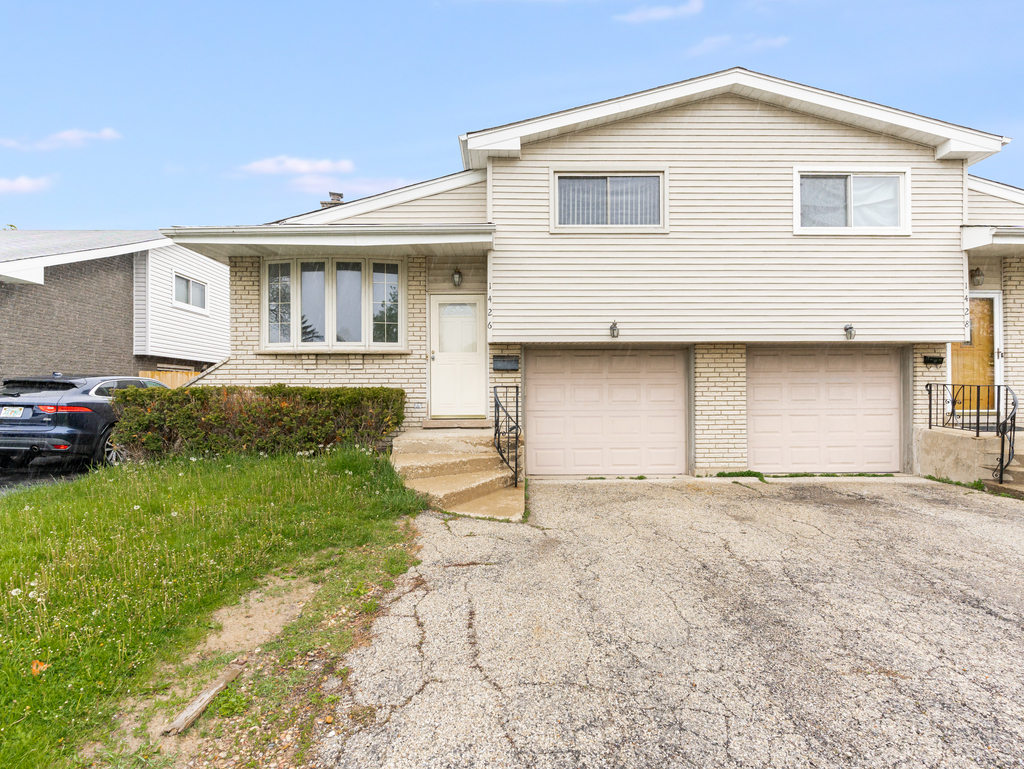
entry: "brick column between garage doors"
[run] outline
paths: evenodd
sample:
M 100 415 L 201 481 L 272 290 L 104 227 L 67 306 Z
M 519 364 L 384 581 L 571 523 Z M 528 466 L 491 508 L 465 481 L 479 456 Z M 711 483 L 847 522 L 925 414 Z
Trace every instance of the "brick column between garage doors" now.
M 746 345 L 731 343 L 709 343 L 694 345 L 694 461 L 696 475 L 713 475 L 722 470 L 742 470 L 747 468 L 747 404 L 746 381 Z

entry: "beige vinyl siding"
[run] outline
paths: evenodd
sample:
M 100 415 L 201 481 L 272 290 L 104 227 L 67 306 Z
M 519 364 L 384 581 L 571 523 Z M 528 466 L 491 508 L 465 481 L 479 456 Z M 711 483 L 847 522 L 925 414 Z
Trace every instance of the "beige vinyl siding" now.
M 1024 226 L 1024 205 L 985 193 L 969 190 L 968 207 L 968 223 L 972 225 Z
M 144 251 L 134 254 L 133 265 L 133 351 L 135 355 L 148 355 L 147 344 L 147 280 L 148 252 Z
M 230 350 L 229 339 L 229 267 L 177 245 L 150 250 L 149 254 L 148 301 L 149 355 L 210 362 L 215 362 L 227 356 Z M 173 276 L 175 272 L 206 284 L 206 314 L 176 306 L 173 301 Z
M 930 148 L 729 95 L 524 146 L 520 159 L 494 159 L 492 169 L 492 214 L 498 225 L 491 261 L 493 342 L 607 342 L 610 322 L 618 321 L 621 342 L 766 341 L 843 341 L 843 325 L 854 323 L 858 341 L 953 340 L 962 337 L 963 255 L 959 238 L 963 212 L 963 170 L 961 162 L 936 162 Z M 793 235 L 793 169 L 827 164 L 854 171 L 890 166 L 912 169 L 912 236 Z M 614 164 L 614 169 L 669 167 L 668 234 L 550 233 L 550 173 L 568 163 Z M 925 275 L 929 290 L 920 290 Z
M 433 223 L 487 223 L 486 182 L 480 182 L 471 185 L 366 213 L 339 220 L 343 224 L 390 224 Z

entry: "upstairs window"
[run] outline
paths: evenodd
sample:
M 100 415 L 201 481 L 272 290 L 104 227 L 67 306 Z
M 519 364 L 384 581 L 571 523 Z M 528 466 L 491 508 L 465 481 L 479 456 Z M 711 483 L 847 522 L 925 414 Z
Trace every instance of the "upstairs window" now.
M 174 280 L 174 303 L 203 310 L 206 310 L 206 284 L 175 273 Z
M 876 234 L 908 234 L 905 173 L 798 173 L 798 220 L 797 231 L 828 231 Z
M 557 175 L 557 227 L 660 227 L 662 223 L 662 178 L 661 174 L 637 175 L 573 175 Z

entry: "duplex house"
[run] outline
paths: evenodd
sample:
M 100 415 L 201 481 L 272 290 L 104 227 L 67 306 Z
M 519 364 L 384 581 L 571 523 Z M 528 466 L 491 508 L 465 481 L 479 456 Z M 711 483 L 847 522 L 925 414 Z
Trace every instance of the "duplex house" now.
M 449 176 L 259 226 L 171 228 L 162 233 L 183 246 L 231 265 L 232 326 L 231 357 L 204 376 L 202 383 L 273 383 L 401 386 L 408 394 L 408 427 L 489 424 L 498 399 L 524 427 L 526 472 L 541 475 L 707 474 L 748 468 L 768 472 L 913 472 L 916 440 L 929 421 L 927 385 L 961 377 L 983 384 L 1013 384 L 1024 376 L 1024 191 L 971 177 L 967 168 L 1004 147 L 1003 137 L 737 68 L 642 92 L 460 136 L 463 169 Z
M 47 231 L 41 230 L 0 231 L 0 376 L 25 375 L 48 375 L 55 371 L 86 375 L 138 375 L 142 370 L 160 377 L 187 377 L 228 356 L 229 293 L 227 267 L 175 244 L 156 231 L 136 230 Z

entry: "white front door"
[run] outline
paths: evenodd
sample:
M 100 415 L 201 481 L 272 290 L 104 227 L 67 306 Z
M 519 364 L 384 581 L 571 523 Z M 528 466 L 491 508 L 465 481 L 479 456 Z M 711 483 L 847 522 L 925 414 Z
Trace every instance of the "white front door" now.
M 431 418 L 484 418 L 487 413 L 487 351 L 485 325 L 485 295 L 432 295 L 430 299 L 430 394 Z

